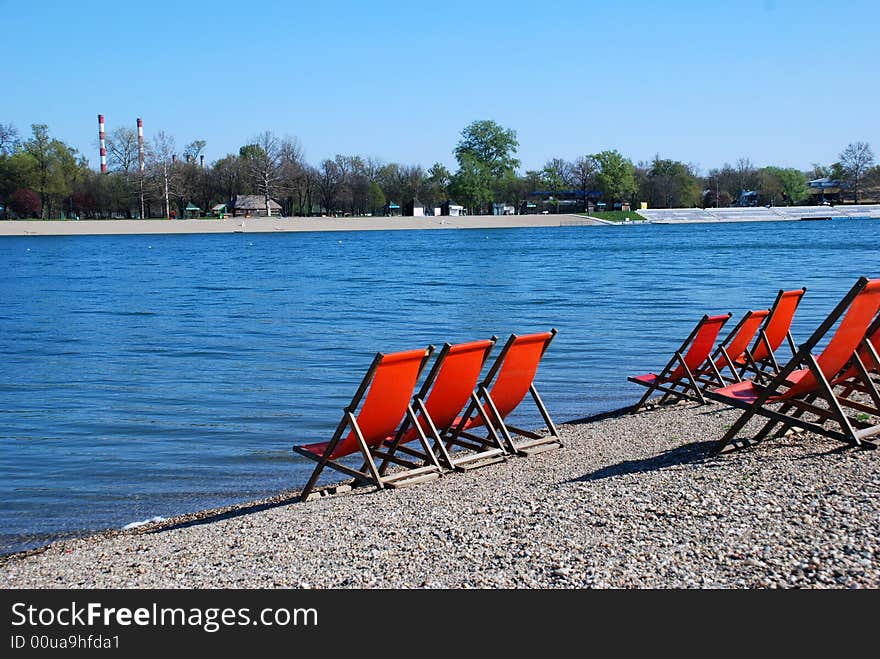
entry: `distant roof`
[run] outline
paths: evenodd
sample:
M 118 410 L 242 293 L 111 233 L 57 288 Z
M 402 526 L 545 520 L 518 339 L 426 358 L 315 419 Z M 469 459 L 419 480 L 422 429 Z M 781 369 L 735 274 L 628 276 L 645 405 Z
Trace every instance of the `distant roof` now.
M 236 195 L 229 205 L 237 210 L 266 210 L 265 199 L 263 195 Z M 269 199 L 269 208 L 273 210 L 277 210 L 281 209 L 281 205 L 274 200 Z
M 190 211 L 192 210 L 197 211 L 201 210 L 200 207 L 199 207 L 195 205 L 191 202 L 190 201 L 187 205 L 185 210 Z
M 843 183 L 842 181 L 828 177 L 824 177 L 822 178 L 814 179 L 809 181 L 809 187 L 819 189 L 823 189 L 838 188 L 842 187 Z
M 580 197 L 595 197 L 597 198 L 601 196 L 601 191 L 567 190 L 550 191 L 544 190 L 536 190 L 528 194 L 531 195 L 562 195 Z
M 222 210 L 226 208 L 227 204 L 223 203 L 219 204 L 216 204 L 216 205 L 212 207 L 212 211 L 218 211 Z

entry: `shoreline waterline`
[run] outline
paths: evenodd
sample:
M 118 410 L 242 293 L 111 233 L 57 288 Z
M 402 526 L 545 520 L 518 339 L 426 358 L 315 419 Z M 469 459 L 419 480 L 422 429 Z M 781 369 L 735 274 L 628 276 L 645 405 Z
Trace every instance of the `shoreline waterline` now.
M 0 558 L 0 588 L 504 588 L 745 588 L 792 587 L 877 588 L 880 582 L 876 517 L 880 510 L 880 464 L 874 451 L 840 450 L 841 443 L 807 433 L 772 440 L 716 458 L 709 455 L 714 441 L 741 412 L 718 404 L 681 403 L 628 414 L 627 408 L 559 425 L 563 448 L 527 457 L 517 457 L 470 472 L 446 474 L 427 484 L 386 491 L 369 486 L 303 503 L 290 490 L 263 500 L 180 516 L 130 530 L 113 530 Z
M 301 488 L 282 490 L 266 497 L 176 514 L 165 518 L 157 517 L 140 521 L 133 521 L 122 526 L 96 529 L 85 529 L 65 533 L 44 544 L 12 552 L 0 552 L 0 568 L 7 559 L 23 558 L 42 553 L 54 546 L 72 541 L 115 537 L 122 534 L 141 534 L 168 530 L 177 526 L 201 523 L 212 518 L 221 519 L 228 516 L 244 514 L 276 506 L 298 503 Z M 633 404 L 562 422 L 561 425 L 574 425 L 600 421 L 625 415 L 633 409 Z M 354 479 L 345 479 L 337 481 L 332 480 L 322 484 L 318 489 L 331 489 L 343 484 L 352 483 Z M 365 489 L 370 490 L 373 486 L 369 486 Z
M 221 219 L 192 219 L 170 220 L 160 219 L 138 220 L 13 220 L 0 222 L 0 236 L 128 235 L 169 234 L 199 234 L 315 232 L 412 230 L 531 228 L 610 225 L 614 223 L 574 214 L 553 215 L 462 216 L 325 218 L 285 217 L 230 217 Z

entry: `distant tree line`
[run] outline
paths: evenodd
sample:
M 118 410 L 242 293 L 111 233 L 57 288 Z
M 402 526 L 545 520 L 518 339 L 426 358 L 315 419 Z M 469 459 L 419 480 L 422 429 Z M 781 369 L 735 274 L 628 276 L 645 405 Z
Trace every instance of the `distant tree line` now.
M 744 190 L 756 192 L 756 203 L 776 205 L 804 203 L 809 197 L 808 179 L 827 177 L 842 181 L 845 200 L 857 202 L 880 197 L 880 168 L 868 143 L 851 143 L 840 154 L 838 161 L 829 165 L 814 164 L 810 171 L 768 166 L 757 168 L 747 157 L 702 174 L 697 166 L 660 157 L 636 164 L 614 149 L 569 160 L 553 158 L 542 169 L 520 172 L 516 131 L 482 119 L 466 126 L 453 152 L 459 168 L 453 173 L 439 161 L 426 170 L 419 164 L 389 163 L 356 155 L 338 155 L 313 165 L 306 161 L 299 140 L 264 131 L 235 152 L 203 166 L 205 141 L 196 138 L 178 150 L 174 138 L 161 130 L 145 144 L 145 167 L 140 167 L 136 131 L 122 126 L 107 135 L 109 173 L 103 175 L 91 169 L 85 155 L 51 135 L 46 124 L 33 124 L 29 136 L 21 136 L 13 125 L 0 123 L 0 200 L 4 217 L 89 218 L 182 217 L 190 202 L 205 211 L 242 193 L 277 200 L 286 216 L 381 214 L 391 201 L 401 204 L 416 197 L 429 209 L 453 200 L 475 214 L 491 212 L 493 202 L 508 204 L 520 210 L 539 196 L 551 204 L 562 197 L 574 198 L 584 211 L 589 200 L 604 202 L 609 209 L 619 202 L 647 202 L 650 208 L 730 206 Z

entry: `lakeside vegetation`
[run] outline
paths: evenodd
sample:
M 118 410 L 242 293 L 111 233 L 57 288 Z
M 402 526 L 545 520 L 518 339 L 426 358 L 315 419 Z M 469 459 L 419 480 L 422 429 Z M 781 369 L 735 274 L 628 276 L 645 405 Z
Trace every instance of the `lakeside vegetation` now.
M 642 201 L 650 208 L 731 206 L 750 190 L 749 203 L 763 205 L 797 205 L 810 200 L 809 180 L 824 178 L 840 183 L 835 200 L 846 203 L 880 199 L 880 171 L 869 143 L 856 142 L 844 147 L 836 163 L 814 164 L 809 171 L 771 166 L 757 167 L 747 157 L 703 173 L 695 165 L 656 156 L 653 160 L 635 163 L 616 150 L 607 150 L 569 160 L 553 158 L 540 169 L 521 172 L 516 132 L 487 119 L 466 125 L 453 151 L 458 167 L 454 173 L 438 161 L 425 170 L 420 164 L 388 163 L 374 158 L 341 154 L 314 165 L 307 163 L 298 139 L 262 132 L 232 154 L 203 165 L 206 142 L 196 138 L 178 150 L 174 137 L 161 130 L 145 143 L 145 166 L 140 168 L 136 130 L 120 127 L 107 134 L 108 174 L 97 173 L 83 154 L 50 134 L 48 126 L 34 123 L 29 137 L 22 137 L 14 125 L 0 123 L 0 217 L 7 219 L 22 217 L 84 219 L 186 216 L 186 206 L 193 203 L 203 213 L 240 195 L 256 195 L 279 202 L 284 215 L 316 216 L 325 215 L 355 216 L 387 214 L 391 204 L 402 205 L 417 198 L 428 210 L 449 202 L 461 204 L 472 214 L 492 213 L 494 204 L 502 205 L 501 212 L 584 212 L 602 201 L 607 209 L 626 201 L 635 209 L 630 213 L 610 211 L 590 213 L 595 217 L 617 221 L 633 216 Z

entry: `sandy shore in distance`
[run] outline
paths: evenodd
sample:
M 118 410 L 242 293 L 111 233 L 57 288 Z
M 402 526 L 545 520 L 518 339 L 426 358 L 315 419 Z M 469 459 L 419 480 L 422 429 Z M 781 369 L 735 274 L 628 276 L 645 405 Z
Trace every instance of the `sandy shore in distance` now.
M 689 403 L 631 414 L 621 413 L 560 425 L 564 448 L 463 473 L 446 474 L 438 480 L 406 489 L 381 491 L 367 487 L 301 504 L 293 490 L 270 500 L 185 516 L 151 526 L 59 542 L 42 550 L 0 559 L 0 587 L 247 588 L 261 587 L 332 588 L 765 587 L 880 588 L 880 452 L 856 450 L 810 434 L 790 435 L 717 458 L 709 457 L 710 446 L 739 413 L 716 403 L 702 407 Z
M 0 235 L 112 235 L 135 234 L 250 233 L 419 229 L 472 229 L 603 225 L 612 223 L 577 215 L 560 214 L 556 215 L 537 215 L 438 217 L 297 218 L 264 217 L 185 220 L 128 220 L 0 221 Z

